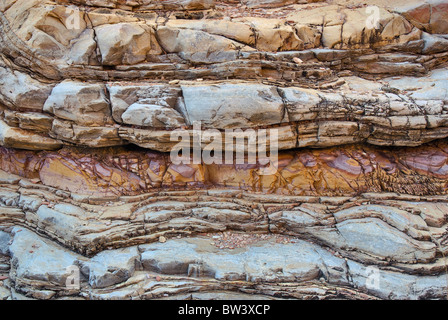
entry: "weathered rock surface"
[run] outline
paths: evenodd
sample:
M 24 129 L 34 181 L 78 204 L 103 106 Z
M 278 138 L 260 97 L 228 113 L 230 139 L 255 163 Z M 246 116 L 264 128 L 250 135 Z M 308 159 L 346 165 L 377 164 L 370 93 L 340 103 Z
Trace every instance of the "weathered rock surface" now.
M 374 298 L 395 299 L 442 298 L 446 295 L 446 275 L 436 275 L 414 276 L 386 266 L 381 268 L 344 258 L 334 251 L 322 248 L 314 243 L 286 236 L 267 235 L 255 236 L 227 232 L 213 237 L 209 235 L 169 240 L 165 243 L 156 243 L 130 247 L 126 249 L 108 250 L 89 258 L 66 252 L 58 245 L 47 241 L 26 229 L 17 227 L 11 230 L 12 238 L 10 247 L 11 261 L 11 289 L 26 292 L 26 297 L 41 299 L 72 297 L 91 299 L 142 299 L 166 297 L 176 298 L 200 285 L 205 294 L 202 298 L 224 295 L 227 291 L 233 292 L 236 298 L 255 293 L 261 296 L 280 295 L 284 298 L 303 298 L 308 297 L 332 299 L 349 298 Z M 79 272 L 79 287 L 67 291 L 65 283 L 73 268 Z M 237 247 L 226 244 L 233 238 L 243 239 Z M 372 269 L 375 273 L 375 281 L 370 280 Z
M 105 87 L 98 85 L 84 84 L 77 82 L 69 81 L 65 81 L 55 87 L 45 103 L 43 110 L 54 115 L 58 118 L 66 120 L 70 120 L 80 125 L 100 126 L 111 122 L 109 103 L 105 95 Z
M 68 148 L 55 152 L 37 152 L 0 148 L 0 169 L 31 179 L 39 178 L 44 185 L 72 192 L 91 195 L 99 197 L 105 196 L 135 195 L 160 188 L 184 188 L 200 189 L 206 187 L 221 187 L 251 191 L 260 191 L 266 193 L 314 196 L 318 195 L 337 196 L 352 196 L 362 192 L 393 192 L 418 196 L 431 195 L 445 195 L 447 191 L 447 143 L 439 142 L 416 148 L 396 148 L 386 149 L 357 145 L 324 149 L 302 149 L 279 153 L 277 162 L 272 164 L 278 169 L 270 173 L 262 170 L 268 165 L 255 158 L 253 163 L 236 164 L 212 163 L 193 164 L 193 158 L 188 163 L 174 164 L 168 154 L 122 148 L 108 149 L 78 149 Z
M 446 299 L 448 291 L 446 257 L 448 250 L 448 94 L 448 5 L 443 1 L 387 0 L 357 1 L 283 0 L 166 0 L 162 1 L 70 0 L 13 0 L 0 2 L 0 280 L 0 299 Z M 262 141 L 271 155 L 248 152 Z M 169 153 L 180 146 L 184 162 L 176 162 Z M 222 152 L 230 140 L 233 148 L 229 153 Z M 184 151 L 185 147 L 198 146 L 196 152 Z
M 279 149 L 299 147 L 323 147 L 362 142 L 378 145 L 415 146 L 447 136 L 445 116 L 447 99 L 444 90 L 448 75 L 443 67 L 448 59 L 444 26 L 445 5 L 437 2 L 420 5 L 399 1 L 392 10 L 379 0 L 368 7 L 361 5 L 343 7 L 320 1 L 310 6 L 304 1 L 268 1 L 255 4 L 249 1 L 236 11 L 226 2 L 204 1 L 170 1 L 121 4 L 113 1 L 78 1 L 79 9 L 66 9 L 66 0 L 48 6 L 45 0 L 35 1 L 33 7 L 19 0 L 5 7 L 0 14 L 2 50 L 0 70 L 3 85 L 0 94 L 4 120 L 9 126 L 31 131 L 30 135 L 42 138 L 46 142 L 30 145 L 23 141 L 28 134 L 19 135 L 14 141 L 4 142 L 4 146 L 37 150 L 54 148 L 58 145 L 80 145 L 92 147 L 116 146 L 130 144 L 165 152 L 172 148 L 169 131 L 184 127 L 191 127 L 194 121 L 201 121 L 204 129 L 263 128 L 268 125 L 278 126 L 283 132 Z M 48 112 L 44 124 L 26 125 L 27 112 Z M 175 10 L 162 23 L 153 10 Z M 206 10 L 188 18 L 178 10 Z M 229 20 L 212 14 L 216 11 L 231 15 Z M 379 21 L 370 21 L 373 12 L 379 16 Z M 137 16 L 135 10 L 148 12 Z M 263 17 L 256 7 L 263 7 Z M 32 19 L 24 18 L 29 10 Z M 406 76 L 396 82 L 395 76 Z M 415 88 L 423 80 L 425 84 Z
M 205 86 L 182 86 L 182 90 L 185 104 L 185 108 L 183 112 L 187 117 L 188 123 L 200 122 L 207 128 L 227 129 L 246 128 L 283 123 L 283 102 L 275 87 L 263 85 L 241 84 L 221 84 L 223 85 Z
M 9 142 L 4 142 L 4 146 L 35 150 L 41 150 L 43 145 L 51 145 L 45 149 L 53 149 L 63 145 L 82 145 L 92 147 L 113 146 L 132 144 L 159 151 L 168 151 L 173 147 L 172 130 L 183 128 L 191 135 L 194 123 L 200 123 L 202 130 L 215 129 L 263 129 L 267 126 L 273 126 L 280 131 L 280 150 L 298 147 L 325 147 L 364 142 L 369 144 L 387 146 L 416 146 L 448 136 L 446 87 L 448 83 L 448 73 L 444 68 L 431 71 L 426 77 L 386 78 L 380 83 L 355 77 L 344 77 L 337 92 L 331 89 L 315 89 L 292 86 L 286 87 L 249 82 L 198 83 L 191 81 L 183 81 L 179 84 L 144 83 L 137 85 L 111 83 L 105 84 L 89 84 L 68 80 L 56 85 L 40 108 L 47 114 L 41 114 L 36 110 L 31 114 L 18 108 L 22 98 L 5 99 L 5 105 L 12 105 L 4 111 L 3 120 L 11 129 L 22 133 Z M 30 145 L 25 142 L 27 135 L 41 139 L 43 143 Z M 398 56 L 389 58 L 407 58 Z
M 146 60 L 147 55 L 154 54 L 160 54 L 162 51 L 155 39 L 154 31 L 151 26 L 126 23 L 118 23 L 120 24 L 104 25 L 95 28 L 95 34 L 98 40 L 98 48 L 101 53 L 101 61 L 103 65 L 107 65 L 136 64 Z

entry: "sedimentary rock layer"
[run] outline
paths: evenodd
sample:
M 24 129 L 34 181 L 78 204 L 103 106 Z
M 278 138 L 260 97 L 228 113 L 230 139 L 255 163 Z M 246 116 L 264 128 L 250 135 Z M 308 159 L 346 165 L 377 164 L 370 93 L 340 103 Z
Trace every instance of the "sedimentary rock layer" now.
M 421 5 L 398 2 L 388 10 L 380 0 L 368 7 L 364 5 L 343 6 L 313 1 L 285 1 L 258 3 L 246 2 L 236 8 L 225 2 L 203 1 L 153 1 L 133 2 L 99 1 L 75 1 L 76 6 L 67 6 L 70 1 L 61 1 L 56 4 L 41 0 L 31 1 L 9 1 L 0 12 L 0 33 L 1 49 L 0 70 L 1 144 L 7 147 L 37 150 L 54 150 L 66 145 L 101 147 L 130 144 L 165 152 L 173 147 L 171 131 L 181 128 L 190 129 L 195 122 L 201 122 L 203 129 L 238 129 L 274 127 L 279 129 L 279 148 L 321 147 L 364 142 L 376 145 L 415 146 L 447 136 L 446 115 L 447 72 L 443 68 L 448 58 L 447 43 L 443 27 L 445 7 L 443 3 Z M 374 26 L 368 23 L 372 9 L 380 18 Z M 199 15 L 187 17 L 175 10 L 191 10 Z M 364 80 L 382 78 L 382 83 Z M 159 9 L 170 10 L 162 14 Z
M 31 298 L 61 298 L 69 296 L 93 299 L 185 297 L 198 291 L 206 298 L 224 297 L 231 292 L 237 297 L 244 297 L 243 293 L 269 298 L 441 298 L 446 296 L 446 235 L 448 203 L 445 196 L 401 196 L 395 193 L 366 193 L 352 197 L 311 197 L 267 195 L 224 189 L 188 191 L 160 191 L 133 197 L 107 198 L 84 197 L 43 186 L 33 181 L 3 174 L 1 193 L 1 210 L 0 253 L 11 256 L 8 285 L 15 295 L 17 290 Z M 67 290 L 66 281 L 71 274 L 67 268 L 77 266 L 81 275 L 81 288 Z M 375 272 L 379 286 L 372 285 L 371 271 Z
M 0 299 L 433 299 L 445 299 L 448 295 L 447 269 L 448 237 L 448 120 L 448 26 L 448 6 L 444 1 L 386 0 L 361 1 L 277 0 L 166 0 L 162 1 L 70 0 L 7 0 L 0 3 Z M 236 134 L 236 144 L 254 146 L 249 134 L 261 137 L 270 156 L 248 152 L 224 154 L 225 142 L 233 141 Z M 183 154 L 185 163 L 176 163 L 169 153 L 179 143 L 176 132 L 188 137 L 180 146 L 196 146 L 203 156 Z M 221 136 L 211 155 L 209 143 Z M 278 143 L 268 138 L 278 132 Z
M 447 211 L 448 207 L 444 169 L 446 144 L 441 142 L 417 148 L 394 148 L 390 150 L 357 146 L 320 150 L 306 150 L 279 154 L 280 172 L 275 175 L 255 178 L 256 166 L 174 166 L 169 163 L 167 155 L 143 150 L 105 149 L 93 156 L 89 150 L 64 149 L 58 152 L 38 152 L 3 149 L 1 167 L 9 172 L 0 172 L 0 253 L 9 257 L 3 264 L 8 276 L 3 297 L 50 299 L 69 297 L 90 299 L 171 298 L 280 298 L 372 299 L 377 298 L 444 298 L 446 294 Z M 81 287 L 69 290 L 66 285 L 73 267 L 80 272 Z M 155 183 L 143 187 L 142 172 Z
M 25 298 L 16 291 L 25 292 L 28 298 L 51 299 L 59 298 L 104 299 L 275 299 L 301 298 L 308 299 L 319 298 L 330 299 L 423 298 L 443 298 L 446 293 L 445 276 L 415 276 L 387 270 L 378 270 L 377 282 L 382 286 L 368 294 L 362 292 L 371 287 L 368 278 L 372 271 L 365 265 L 338 257 L 316 245 L 305 241 L 284 239 L 272 236 L 261 237 L 251 245 L 237 249 L 218 249 L 213 244 L 216 238 L 202 237 L 170 240 L 166 242 L 103 252 L 90 259 L 71 253 L 23 228 L 13 228 L 9 248 L 12 258 L 11 279 L 15 284 L 10 294 L 15 298 Z M 65 286 L 69 275 L 66 271 L 67 266 L 78 266 L 83 270 L 81 280 L 82 286 L 78 289 L 67 290 Z M 51 257 L 51 261 L 44 261 L 38 257 Z M 35 250 L 26 250 L 31 245 Z M 275 257 L 271 252 L 279 252 Z
M 268 76 L 289 81 L 306 77 L 306 81 L 327 77 L 330 70 L 338 71 L 352 69 L 355 73 L 384 75 L 396 73 L 401 74 L 421 74 L 446 60 L 445 18 L 446 10 L 444 3 L 429 4 L 422 8 L 405 0 L 394 3 L 394 8 L 386 9 L 381 1 L 372 1 L 378 19 L 370 23 L 366 23 L 372 16 L 372 10 L 366 9 L 366 5 L 343 6 L 324 2 L 293 5 L 284 10 L 272 9 L 257 10 L 246 6 L 236 8 L 220 3 L 225 7 L 190 16 L 174 11 L 163 15 L 145 8 L 144 2 L 140 7 L 145 12 L 137 15 L 134 9 L 117 9 L 117 1 L 95 2 L 93 7 L 87 6 L 69 7 L 48 2 L 44 0 L 27 1 L 17 0 L 4 7 L 1 16 L 2 53 L 18 67 L 22 66 L 48 79 L 124 79 L 159 78 L 240 77 Z M 305 62 L 298 66 L 290 61 L 291 54 Z M 387 53 L 398 52 L 410 56 L 388 57 Z M 331 49 L 323 52 L 317 50 L 317 58 L 308 49 Z M 174 3 L 170 1 L 159 1 L 151 3 L 163 4 Z M 135 6 L 138 2 L 129 2 L 129 6 Z M 190 66 L 202 66 L 195 71 Z M 289 51 L 286 55 L 277 52 Z M 112 36 L 121 32 L 121 36 Z
M 253 163 L 248 163 L 248 158 L 231 158 L 232 164 L 194 164 L 194 159 L 190 158 L 187 163 L 173 164 L 169 154 L 153 152 L 144 150 L 112 149 L 86 149 L 66 148 L 56 152 L 36 152 L 1 148 L 0 168 L 10 173 L 41 181 L 44 185 L 75 193 L 91 195 L 97 197 L 108 196 L 137 195 L 143 192 L 164 189 L 178 189 L 225 188 L 279 194 L 315 196 L 348 196 L 366 192 L 391 192 L 414 195 L 443 195 L 447 193 L 447 173 L 448 147 L 446 142 L 438 142 L 415 148 L 379 148 L 357 145 L 324 149 L 311 149 L 281 152 L 276 159 L 272 158 L 269 163 L 260 164 L 260 159 L 255 158 Z M 264 168 L 272 168 L 273 170 L 260 170 Z M 226 161 L 224 156 L 218 161 Z
M 67 80 L 54 86 L 42 84 L 28 76 L 0 66 L 0 73 L 4 73 L 3 88 L 11 88 L 0 94 L 0 98 L 3 108 L 1 141 L 4 146 L 32 150 L 54 150 L 66 145 L 78 145 L 92 147 L 102 147 L 132 144 L 154 150 L 168 152 L 179 142 L 173 132 L 182 128 L 193 139 L 193 124 L 200 123 L 202 136 L 200 142 L 203 148 L 211 141 L 205 130 L 240 130 L 243 137 L 248 128 L 256 133 L 263 129 L 274 129 L 278 131 L 278 146 L 280 150 L 305 147 L 324 147 L 363 142 L 374 145 L 397 146 L 416 146 L 448 136 L 446 87 L 448 83 L 448 72 L 444 69 L 433 70 L 428 76 L 422 78 L 404 77 L 399 79 L 387 78 L 382 83 L 367 81 L 357 77 L 348 77 L 341 79 L 343 84 L 338 90 L 308 89 L 301 87 L 288 87 L 245 81 L 226 81 L 202 83 L 182 81 L 177 84 L 141 82 L 135 83 L 111 82 L 104 84 Z

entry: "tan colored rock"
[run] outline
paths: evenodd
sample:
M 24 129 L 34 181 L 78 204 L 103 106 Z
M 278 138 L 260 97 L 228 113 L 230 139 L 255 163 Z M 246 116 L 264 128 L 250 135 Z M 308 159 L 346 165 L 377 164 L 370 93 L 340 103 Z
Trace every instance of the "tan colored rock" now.
M 123 123 L 126 124 L 142 126 L 154 128 L 176 129 L 186 125 L 184 118 L 180 115 L 178 111 L 168 107 L 150 104 L 136 103 L 130 106 L 122 115 Z
M 79 37 L 84 30 L 86 29 L 87 25 L 84 18 L 84 13 L 79 10 L 67 10 L 67 8 L 63 6 L 56 6 L 45 16 L 36 23 L 35 27 L 40 30 L 41 30 L 52 37 L 57 41 L 63 45 L 66 46 L 73 40 Z
M 59 118 L 72 121 L 80 125 L 101 126 L 112 122 L 110 105 L 106 97 L 106 88 L 100 84 L 94 85 L 81 83 L 75 81 L 67 80 L 57 85 L 53 90 L 51 94 L 45 103 L 43 110 L 53 114 Z
M 73 64 L 90 65 L 98 64 L 98 59 L 96 50 L 97 48 L 97 44 L 95 40 L 95 35 L 93 29 L 86 29 L 79 37 L 79 38 L 71 42 L 71 46 L 69 54 L 69 59 Z
M 13 112 L 5 109 L 5 116 L 4 121 L 9 125 L 18 127 L 25 130 L 30 130 L 36 132 L 47 134 L 51 130 L 53 119 L 53 117 L 41 113 L 35 112 Z
M 213 20 L 206 21 L 200 20 L 183 20 L 177 19 L 175 20 L 169 20 L 165 25 L 166 27 L 175 28 L 179 28 L 195 30 L 206 32 L 213 35 L 219 35 L 229 39 L 237 41 L 245 44 L 251 46 L 255 45 L 255 35 L 250 23 L 239 22 L 237 21 Z
M 98 40 L 98 45 L 102 58 L 102 64 L 107 65 L 136 64 L 145 61 L 148 55 L 159 55 L 162 51 L 154 35 L 154 32 L 151 26 L 141 24 L 121 23 L 117 24 L 109 25 L 103 25 L 95 28 L 96 33 Z
M 214 63 L 235 60 L 239 50 L 250 50 L 250 48 L 244 45 L 221 36 L 214 35 L 201 31 L 185 29 L 181 29 L 166 27 L 160 27 L 157 31 L 157 35 L 161 45 L 166 52 L 179 54 L 182 58 L 195 63 Z M 200 51 L 196 50 L 201 47 Z
M 284 24 L 284 21 L 277 19 L 253 18 L 245 18 L 238 21 L 240 21 L 252 25 L 255 30 L 256 36 L 257 37 L 256 44 L 256 50 L 272 52 L 283 51 L 302 50 L 304 47 L 303 41 L 297 35 L 294 28 Z
M 196 86 L 182 86 L 182 89 L 185 105 L 181 111 L 188 119 L 188 123 L 192 124 L 199 120 L 205 128 L 226 129 L 235 129 L 255 127 L 263 123 L 265 125 L 284 122 L 284 115 L 283 102 L 275 87 L 265 85 L 249 84 L 242 85 L 234 84 L 222 84 L 217 86 L 198 85 Z
M 402 35 L 409 34 L 412 30 L 412 25 L 405 19 L 399 15 L 395 15 L 381 7 L 374 7 L 375 11 L 368 10 L 368 8 L 350 9 L 346 9 L 335 6 L 330 6 L 291 13 L 287 18 L 291 20 L 303 25 L 306 20 L 309 26 L 318 25 L 322 25 L 322 43 L 324 47 L 333 48 L 345 48 L 349 49 L 362 48 L 368 48 L 376 43 L 381 44 L 393 41 L 398 37 Z M 379 21 L 372 20 L 372 15 L 378 13 Z
M 181 90 L 180 88 L 162 84 L 123 85 L 111 83 L 107 85 L 107 89 L 110 95 L 112 114 L 115 121 L 119 123 L 123 122 L 122 115 L 131 105 L 138 103 L 156 105 L 173 109 L 177 106 L 178 99 L 181 95 Z
M 125 11 L 118 10 L 109 12 L 101 9 L 97 9 L 84 13 L 88 16 L 88 21 L 93 27 L 97 27 L 103 25 L 109 24 L 128 23 L 138 23 L 139 19 L 130 14 Z
M 390 40 L 402 35 L 410 33 L 412 30 L 412 26 L 407 20 L 400 16 L 396 16 L 390 21 L 386 24 L 381 34 L 381 37 L 386 40 Z
M 61 143 L 53 139 L 48 137 L 42 136 L 31 131 L 11 127 L 7 125 L 4 121 L 0 120 L 0 144 L 5 147 L 21 149 L 32 150 L 53 150 L 58 149 L 63 146 Z
M 332 4 L 325 6 L 321 7 L 321 6 L 312 7 L 306 10 L 295 10 L 290 12 L 285 18 L 289 21 L 293 21 L 298 24 L 302 25 L 305 24 L 309 25 L 322 26 L 339 25 L 343 23 L 344 19 L 344 15 L 339 11 L 341 11 L 339 6 Z
M 304 45 L 304 49 L 318 48 L 320 46 L 321 40 L 321 33 L 317 28 L 313 28 L 305 25 L 296 25 L 295 28 L 298 37 L 303 41 Z
M 18 72 L 16 73 L 11 73 L 6 66 L 2 66 L 0 61 L 0 87 L 3 88 L 0 92 L 0 102 L 11 109 L 26 109 L 34 111 L 42 111 L 45 102 L 51 92 L 54 85 L 42 83 L 26 74 Z
M 323 27 L 322 38 L 322 43 L 324 47 L 330 48 L 334 48 L 341 44 L 342 39 L 341 36 L 342 29 L 342 25 L 337 25 L 333 26 Z
M 101 148 L 101 147 L 118 146 L 122 145 L 123 143 L 118 134 L 118 128 L 112 127 L 92 127 L 76 125 L 68 121 L 64 121 L 56 119 L 55 118 L 50 135 L 59 140 L 62 140 L 71 143 L 85 146 Z
M 122 140 L 136 145 L 140 147 L 149 149 L 153 150 L 157 150 L 161 152 L 171 152 L 175 146 L 177 146 L 179 142 L 175 139 L 172 138 L 171 132 L 166 130 L 146 129 L 133 128 L 121 127 L 119 130 L 119 136 Z

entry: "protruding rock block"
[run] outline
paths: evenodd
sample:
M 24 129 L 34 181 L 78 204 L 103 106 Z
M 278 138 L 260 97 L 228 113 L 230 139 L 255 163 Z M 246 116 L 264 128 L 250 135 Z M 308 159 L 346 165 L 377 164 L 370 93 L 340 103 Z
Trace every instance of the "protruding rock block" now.
M 223 129 L 248 128 L 265 125 L 278 124 L 289 120 L 284 121 L 284 108 L 282 99 L 278 93 L 276 87 L 252 84 L 222 84 L 211 86 L 182 86 L 182 92 L 184 97 L 185 105 L 183 112 L 187 117 L 188 123 L 201 122 L 206 128 Z
M 101 60 L 103 65 L 108 65 L 135 64 L 146 61 L 148 55 L 159 55 L 162 51 L 155 37 L 152 26 L 126 23 L 119 23 L 110 25 L 103 25 L 95 28 L 95 34 L 98 40 L 98 48 L 101 53 Z
M 109 103 L 106 97 L 106 90 L 105 86 L 88 84 L 72 81 L 64 81 L 55 87 L 45 103 L 43 110 L 52 114 L 58 118 L 69 120 L 81 125 L 101 126 L 111 122 L 111 113 Z

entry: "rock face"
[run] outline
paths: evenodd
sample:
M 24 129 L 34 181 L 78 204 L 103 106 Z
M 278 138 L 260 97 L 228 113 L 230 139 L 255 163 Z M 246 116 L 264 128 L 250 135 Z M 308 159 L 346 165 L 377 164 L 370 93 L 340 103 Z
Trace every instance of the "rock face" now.
M 448 92 L 448 5 L 442 1 L 350 1 L 289 0 L 237 1 L 192 0 L 136 1 L 92 0 L 11 0 L 0 4 L 0 280 L 0 299 L 240 299 L 446 299 L 448 291 L 446 270 L 448 247 Z

